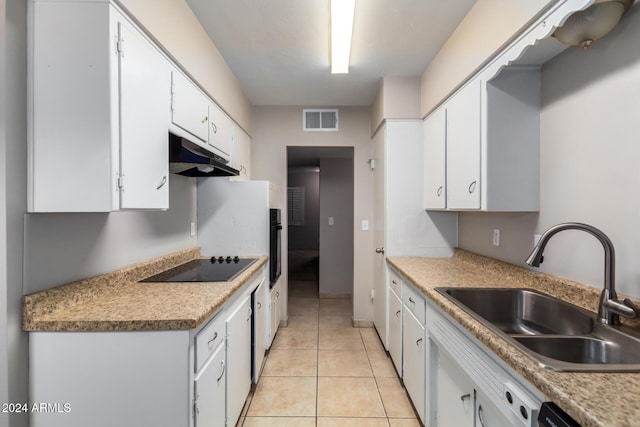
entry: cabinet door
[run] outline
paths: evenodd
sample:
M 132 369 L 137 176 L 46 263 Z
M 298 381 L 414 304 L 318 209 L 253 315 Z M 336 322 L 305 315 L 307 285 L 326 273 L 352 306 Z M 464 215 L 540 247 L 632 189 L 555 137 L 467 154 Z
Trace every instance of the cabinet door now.
M 475 410 L 476 416 L 476 427 L 508 427 L 513 426 L 513 423 L 506 418 L 495 406 L 480 390 L 476 390 L 476 406 Z
M 255 358 L 253 368 L 253 381 L 257 384 L 260 374 L 267 346 L 266 342 L 267 338 L 267 328 L 269 323 L 268 314 L 268 296 L 266 292 L 267 286 L 263 280 L 255 292 L 253 311 L 254 329 L 253 338 L 254 336 L 254 348 Z
M 231 120 L 226 115 L 217 105 L 210 103 L 208 108 L 209 114 L 208 118 L 209 122 L 208 135 L 208 142 L 210 146 L 214 148 L 214 152 L 225 159 L 229 161 L 232 145 L 233 129 Z
M 425 332 L 424 326 L 413 316 L 409 310 L 404 307 L 403 314 L 402 350 L 403 360 L 403 380 L 407 391 L 421 419 L 424 423 L 425 383 L 426 353 Z
M 170 116 L 170 64 L 151 43 L 127 21 L 119 22 L 120 37 L 122 48 L 120 59 L 120 112 L 121 138 L 120 142 L 122 187 L 120 191 L 120 207 L 124 209 L 165 209 L 169 208 L 168 131 Z
M 240 173 L 236 180 L 250 180 L 250 172 L 251 160 L 250 156 L 251 148 L 251 139 L 239 126 L 235 125 L 233 131 L 233 147 L 232 166 L 240 171 Z
M 402 320 L 403 322 L 402 307 L 402 303 L 398 296 L 391 290 L 389 292 L 389 322 L 388 320 L 389 327 L 388 331 L 389 339 L 389 352 L 392 360 L 400 377 L 403 376 L 402 351 L 403 339 Z
M 274 339 L 278 329 L 280 320 L 279 306 L 280 286 L 279 281 L 270 291 L 270 306 L 269 315 L 270 319 L 269 338 L 269 347 Z
M 223 427 L 225 424 L 225 408 L 226 374 L 225 357 L 224 345 L 220 345 L 219 347 L 196 376 L 194 382 L 194 393 L 195 399 L 194 418 L 195 420 L 194 427 Z
M 227 348 L 226 356 L 227 364 L 227 388 L 226 392 L 227 408 L 227 418 L 230 425 L 235 425 L 240 415 L 251 386 L 251 323 L 252 317 L 250 296 L 247 296 L 239 303 L 226 322 Z
M 447 427 L 451 426 L 462 427 L 466 426 L 471 427 L 474 425 L 474 403 L 475 399 L 473 383 L 459 366 L 455 363 L 447 352 L 440 349 L 437 355 L 436 387 L 434 397 L 430 401 L 436 400 L 436 425 L 439 427 Z
M 172 123 L 188 132 L 204 142 L 208 142 L 209 130 L 209 101 L 199 89 L 179 71 L 173 69 L 171 86 L 172 98 Z
M 424 121 L 424 145 L 425 153 L 424 164 L 425 170 L 424 201 L 426 209 L 446 209 L 446 142 L 447 112 L 445 108 L 440 108 L 428 116 Z
M 451 98 L 446 104 L 447 114 L 446 140 L 447 172 L 447 209 L 480 209 L 480 203 L 481 179 L 480 175 L 481 149 L 480 145 L 481 137 L 481 81 L 475 79 Z

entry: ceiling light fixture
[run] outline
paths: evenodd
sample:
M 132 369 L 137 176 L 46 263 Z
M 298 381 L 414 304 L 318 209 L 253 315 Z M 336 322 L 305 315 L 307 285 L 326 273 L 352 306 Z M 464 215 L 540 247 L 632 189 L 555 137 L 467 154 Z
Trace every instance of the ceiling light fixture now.
M 331 73 L 336 74 L 341 74 L 348 73 L 353 26 L 355 6 L 355 0 L 331 0 Z
M 629 8 L 634 0 L 596 0 L 591 6 L 584 10 L 577 12 L 570 16 L 564 24 L 555 31 L 554 35 L 561 43 L 571 46 L 579 46 L 586 50 L 590 47 L 593 42 L 603 37 L 611 31 L 617 24 L 623 15 Z

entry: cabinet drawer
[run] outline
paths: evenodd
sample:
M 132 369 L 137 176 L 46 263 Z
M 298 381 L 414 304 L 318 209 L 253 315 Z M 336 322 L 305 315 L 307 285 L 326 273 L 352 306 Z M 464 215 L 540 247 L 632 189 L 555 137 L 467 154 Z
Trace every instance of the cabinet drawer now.
M 406 308 L 410 310 L 411 312 L 422 325 L 425 325 L 426 319 L 426 302 L 424 297 L 419 291 L 409 284 L 403 283 L 403 295 L 402 299 L 404 304 Z
M 392 289 L 398 298 L 402 298 L 402 280 L 400 277 L 397 273 L 390 269 L 389 272 L 389 285 L 390 289 Z
M 195 337 L 195 362 L 196 372 L 200 369 L 209 357 L 209 356 L 213 354 L 220 344 L 224 342 L 225 334 L 225 324 L 223 316 L 222 317 L 219 312 Z

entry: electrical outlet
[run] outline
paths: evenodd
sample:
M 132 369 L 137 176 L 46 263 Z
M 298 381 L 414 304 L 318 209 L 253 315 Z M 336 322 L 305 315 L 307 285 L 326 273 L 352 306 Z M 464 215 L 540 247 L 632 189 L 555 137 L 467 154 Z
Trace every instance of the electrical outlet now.
M 500 242 L 501 234 L 499 229 L 493 229 L 493 245 L 496 246 L 500 246 Z
M 196 224 L 195 222 L 191 222 L 190 225 L 190 236 L 196 236 Z

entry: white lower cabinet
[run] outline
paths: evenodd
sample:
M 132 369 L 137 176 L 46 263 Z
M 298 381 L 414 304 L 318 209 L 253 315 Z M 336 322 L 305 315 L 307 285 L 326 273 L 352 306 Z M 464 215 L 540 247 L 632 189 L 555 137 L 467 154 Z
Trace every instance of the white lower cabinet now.
M 274 339 L 280 324 L 280 307 L 281 303 L 280 298 L 280 283 L 279 281 L 269 290 L 269 311 L 270 327 L 268 332 L 267 343 L 267 347 L 270 347 Z
M 403 359 L 403 379 L 405 387 L 421 420 L 424 422 L 425 382 L 425 367 L 426 363 L 425 354 L 426 343 L 425 342 L 425 329 L 423 324 L 414 316 L 410 310 L 406 309 L 403 312 L 403 331 L 402 335 Z
M 253 382 L 257 384 L 265 357 L 265 353 L 267 348 L 267 340 L 270 321 L 268 317 L 268 295 L 267 293 L 268 285 L 263 281 L 254 292 L 253 303 L 253 331 L 254 341 L 253 339 L 254 350 L 253 350 L 255 357 L 253 362 L 252 373 Z
M 428 366 L 431 377 L 429 392 L 431 410 L 428 424 L 434 427 L 465 426 L 490 427 L 536 427 L 538 411 L 542 402 L 547 399 L 540 392 L 473 338 L 452 319 L 430 303 L 427 307 L 427 324 L 430 346 L 430 354 Z
M 246 296 L 238 305 L 234 312 L 229 316 L 226 322 L 226 327 L 227 349 L 226 354 L 228 362 L 227 373 L 227 414 L 228 422 L 234 425 L 239 418 L 247 396 L 250 390 L 252 381 L 251 374 L 251 325 L 252 317 L 250 296 Z
M 213 355 L 205 364 L 198 374 L 194 377 L 194 411 L 195 427 L 207 427 L 224 426 L 226 422 L 226 413 L 225 402 L 226 384 L 225 345 L 220 345 Z
M 235 425 L 249 393 L 252 379 L 252 322 L 251 293 L 264 282 L 264 268 L 255 274 L 200 328 L 190 330 L 75 332 L 30 332 L 29 372 L 30 378 L 30 401 L 58 403 L 60 412 L 31 412 L 30 425 L 34 427 L 71 427 L 154 426 L 189 427 L 222 427 Z
M 474 414 L 474 406 L 475 402 L 473 382 L 465 373 L 454 361 L 452 357 L 445 351 L 439 351 L 433 358 L 434 362 L 435 376 L 435 383 L 431 383 L 432 391 L 432 401 L 435 407 L 433 413 L 436 419 L 434 426 L 473 426 Z
M 389 352 L 399 377 L 403 376 L 402 356 L 403 350 L 403 326 L 402 322 L 403 318 L 402 311 L 402 303 L 400 299 L 393 290 L 389 290 L 389 327 L 388 331 L 389 341 Z

